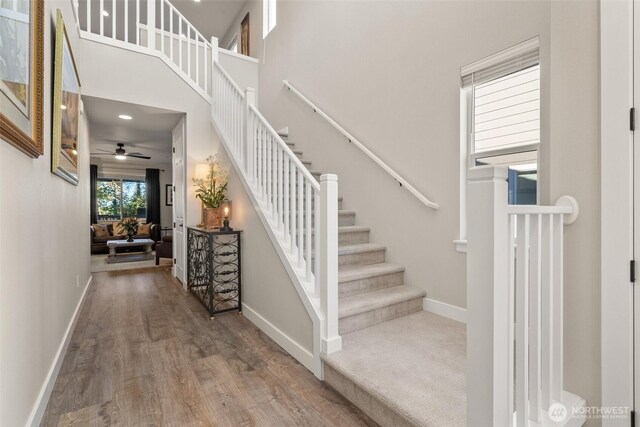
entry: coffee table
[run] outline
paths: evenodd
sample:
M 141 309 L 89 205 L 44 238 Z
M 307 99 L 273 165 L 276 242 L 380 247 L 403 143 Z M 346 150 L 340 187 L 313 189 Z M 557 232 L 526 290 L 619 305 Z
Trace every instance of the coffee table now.
M 128 242 L 124 240 L 113 240 L 106 242 L 109 249 L 109 254 L 106 261 L 109 263 L 128 262 L 149 260 L 153 259 L 152 250 L 153 240 L 149 239 L 134 239 L 133 242 Z M 144 253 L 122 253 L 118 254 L 116 251 L 117 248 L 131 247 L 134 246 L 144 246 Z

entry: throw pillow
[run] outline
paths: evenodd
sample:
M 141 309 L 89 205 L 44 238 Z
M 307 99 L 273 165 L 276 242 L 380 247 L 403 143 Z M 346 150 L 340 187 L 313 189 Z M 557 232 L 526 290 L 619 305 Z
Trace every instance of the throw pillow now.
M 146 224 L 140 224 L 138 227 L 137 231 L 137 235 L 145 235 L 150 236 L 151 231 L 150 231 L 152 224 L 153 223 L 148 223 Z
M 120 225 L 119 226 L 119 222 L 114 222 L 113 225 L 113 231 L 114 235 L 126 236 L 127 234 L 126 230 Z
M 95 233 L 95 237 L 107 237 L 110 235 L 109 232 L 107 225 L 103 224 L 93 224 L 93 226 Z

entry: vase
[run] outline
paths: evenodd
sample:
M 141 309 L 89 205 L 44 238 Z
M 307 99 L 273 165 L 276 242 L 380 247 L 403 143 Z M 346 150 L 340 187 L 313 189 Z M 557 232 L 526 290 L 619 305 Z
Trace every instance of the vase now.
M 134 241 L 133 234 L 134 233 L 128 232 L 128 237 L 127 242 L 132 242 Z
M 204 228 L 209 230 L 219 228 L 221 227 L 221 219 L 222 219 L 219 208 L 213 208 L 205 207 L 204 210 Z

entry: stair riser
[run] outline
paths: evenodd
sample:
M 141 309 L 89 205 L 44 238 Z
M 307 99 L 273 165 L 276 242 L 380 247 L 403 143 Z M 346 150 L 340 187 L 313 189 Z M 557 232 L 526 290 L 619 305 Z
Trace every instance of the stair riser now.
M 343 282 L 339 284 L 339 298 L 347 297 L 381 289 L 383 289 L 404 284 L 403 281 L 404 272 L 400 271 L 400 272 L 388 274 L 362 279 L 355 280 L 347 282 Z
M 354 265 L 367 265 L 384 262 L 385 260 L 385 250 L 379 250 L 377 251 L 366 252 L 360 253 L 339 255 L 339 267 Z
M 339 233 L 338 238 L 338 244 L 341 245 L 368 243 L 369 241 L 369 230 L 363 231 L 344 233 Z
M 324 382 L 330 386 L 361 410 L 381 426 L 408 427 L 415 427 L 410 423 L 390 408 L 382 401 L 357 385 L 326 363 L 324 363 Z
M 355 225 L 355 214 L 348 214 L 344 215 L 338 215 L 339 226 L 351 226 Z
M 361 232 L 355 232 L 343 233 L 339 232 L 338 237 L 338 246 L 345 245 L 358 244 L 365 243 L 369 243 L 369 231 L 365 231 Z M 315 233 L 312 233 L 312 245 L 315 245 Z
M 420 297 L 387 306 L 351 316 L 339 319 L 339 334 L 345 334 L 366 328 L 382 322 L 388 321 L 400 317 L 422 310 L 422 298 Z

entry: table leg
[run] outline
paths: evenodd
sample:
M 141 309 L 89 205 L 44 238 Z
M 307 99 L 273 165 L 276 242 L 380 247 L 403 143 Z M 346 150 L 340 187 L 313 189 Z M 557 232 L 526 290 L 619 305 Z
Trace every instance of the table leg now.
M 114 246 L 110 246 L 109 249 L 109 257 L 115 257 L 116 255 L 116 247 Z
M 151 255 L 152 249 L 152 245 L 145 245 L 145 254 L 149 255 L 150 253 Z

